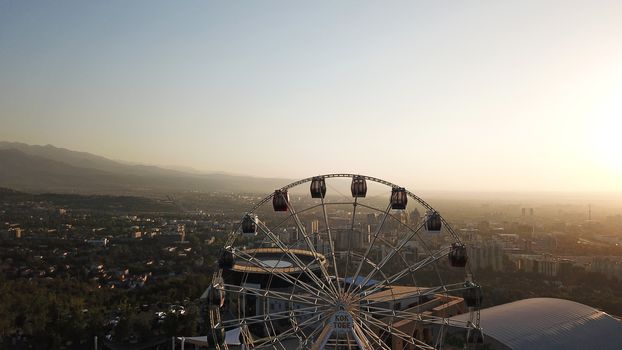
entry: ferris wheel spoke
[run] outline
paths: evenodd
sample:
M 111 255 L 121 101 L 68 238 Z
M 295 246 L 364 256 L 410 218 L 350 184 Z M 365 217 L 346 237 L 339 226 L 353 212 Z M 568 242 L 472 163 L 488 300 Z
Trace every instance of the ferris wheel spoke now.
M 438 317 L 440 316 L 425 315 L 420 312 L 412 312 L 397 310 L 392 310 L 381 307 L 365 305 L 361 307 L 361 312 L 370 316 L 376 320 L 380 320 L 381 317 L 386 317 L 404 320 L 414 321 L 427 324 L 443 325 L 448 325 L 459 328 L 469 328 L 469 322 L 465 321 L 458 321 L 450 318 Z
M 391 350 L 389 346 L 382 341 L 375 331 L 365 322 L 363 322 L 358 316 L 357 320 L 359 326 L 365 331 L 369 338 L 371 338 L 375 344 L 377 344 L 380 349 L 387 350 Z
M 448 254 L 450 248 L 446 248 L 436 252 L 424 259 L 420 261 L 413 265 L 407 267 L 390 276 L 384 280 L 367 288 L 360 289 L 364 296 L 370 295 L 386 287 L 390 286 L 394 283 L 398 281 L 409 273 L 413 274 L 417 271 L 429 265 L 434 263 Z
M 418 232 L 414 235 L 416 237 L 419 242 L 423 247 L 428 254 L 432 254 L 432 250 L 426 242 L 421 236 Z M 409 231 L 419 231 L 418 229 L 416 230 L 409 225 L 403 222 L 397 218 L 395 216 L 391 215 L 392 218 L 396 220 L 396 221 L 400 226 L 405 228 Z M 421 224 L 422 228 L 425 224 L 425 221 Z M 441 216 L 441 221 L 442 219 L 444 223 L 445 222 L 443 218 Z
M 311 267 L 315 262 L 315 260 L 312 260 L 304 266 L 304 269 L 307 270 L 311 268 Z M 282 261 L 285 256 L 287 256 L 287 253 L 284 252 L 279 259 L 277 264 L 272 268 L 275 269 L 279 262 L 280 263 Z M 287 247 L 291 249 L 293 245 L 294 247 L 296 244 L 296 242 L 294 242 Z M 270 275 L 269 279 L 270 283 L 268 284 L 269 286 L 272 280 L 272 275 Z M 304 283 L 303 281 L 297 280 L 296 279 L 296 283 Z M 328 303 L 328 299 L 324 298 L 323 300 L 327 301 Z M 296 286 L 296 284 L 293 285 Z
M 284 244 L 272 231 L 263 225 L 260 224 L 256 226 L 263 230 L 261 231 L 273 241 L 281 251 L 287 254 L 288 256 L 297 266 L 310 280 L 314 281 L 317 285 L 326 295 L 330 297 L 331 290 L 329 286 L 325 283 L 312 272 L 310 272 L 307 266 L 296 255 L 291 252 L 289 247 Z M 314 257 L 319 266 L 321 270 L 325 273 L 325 270 L 317 256 L 317 252 L 315 252 Z
M 435 348 L 438 348 L 442 346 L 446 332 L 447 328 L 445 324 L 441 324 L 440 327 L 435 344 Z
M 405 228 L 411 232 L 416 230 L 409 225 L 405 223 L 394 215 L 389 213 L 389 217 L 390 217 L 396 221 L 400 226 Z M 417 233 L 416 236 L 419 242 L 423 245 L 426 250 L 426 251 L 430 251 L 430 249 L 425 241 L 421 236 L 421 235 Z M 376 211 L 382 211 L 379 209 L 368 205 L 362 204 L 358 204 L 368 209 Z M 443 218 L 441 216 L 441 221 L 442 219 L 444 223 L 445 222 Z M 422 224 L 424 226 L 425 224 L 425 220 Z
M 297 350 L 301 350 L 306 349 L 308 345 L 314 338 L 325 326 L 322 324 L 318 324 L 313 331 L 308 334 L 309 335 L 304 336 L 304 340 L 300 342 L 299 347 L 298 345 Z
M 329 304 L 331 300 L 323 299 L 319 296 L 312 293 L 308 295 L 306 295 L 299 293 L 294 294 L 294 293 L 279 292 L 267 289 L 248 287 L 250 286 L 241 286 L 233 284 L 222 284 L 222 289 L 226 292 L 237 294 L 244 294 L 249 293 L 255 296 L 282 301 L 299 303 L 305 305 L 314 305 L 318 306 L 318 301 L 322 301 L 327 304 Z
M 360 274 L 364 261 L 367 260 L 376 240 L 382 229 L 391 209 L 391 204 L 389 204 L 384 212 L 382 219 L 374 235 L 373 239 L 367 249 L 364 257 L 358 265 L 356 272 L 352 280 L 352 284 L 348 288 L 347 292 L 350 292 L 352 288 L 352 285 L 356 284 L 356 282 Z
M 405 333 L 396 327 L 393 326 L 392 322 L 387 323 L 382 320 L 373 317 L 369 317 L 366 321 L 373 324 L 381 330 L 388 330 L 391 336 L 395 336 L 405 342 L 419 349 L 433 350 L 435 348 L 428 344 L 412 336 Z
M 287 200 L 287 205 L 300 231 L 301 231 L 307 246 L 312 253 L 319 266 L 323 276 L 327 283 L 330 288 L 331 288 L 334 295 L 338 295 L 339 293 L 325 267 L 320 261 L 318 252 L 317 252 L 313 243 L 308 235 L 304 226 L 300 220 L 296 211 L 291 203 Z
M 302 209 L 297 212 L 299 214 L 304 213 L 308 211 L 311 211 L 323 205 L 321 204 L 316 204 L 309 207 Z M 277 224 L 271 228 L 273 229 L 271 230 L 275 230 L 278 228 L 282 227 L 285 223 L 289 221 L 290 217 L 291 216 L 287 216 Z
M 328 303 L 332 303 L 332 299 L 331 299 L 326 296 L 326 292 L 316 288 L 301 280 L 278 270 L 277 271 L 275 267 L 271 268 L 266 267 L 259 261 L 255 257 L 243 252 L 239 251 L 232 252 L 236 257 L 240 258 L 249 263 L 253 264 L 253 266 L 265 272 L 270 273 L 276 275 L 280 278 L 289 283 L 302 289 L 308 293 Z
M 370 334 L 366 334 L 361 328 L 358 323 L 354 322 L 353 325 L 352 329 L 352 333 L 355 338 L 357 343 L 361 349 L 368 350 L 374 350 L 374 348 L 371 343 L 367 336 Z
M 308 266 L 310 265 L 305 265 L 296 254 L 292 253 L 290 248 L 286 245 L 268 228 L 264 225 L 259 224 L 261 225 L 257 225 L 264 234 L 269 237 L 272 241 L 283 253 L 287 254 L 290 259 L 302 270 L 305 274 L 308 277 L 312 280 L 323 290 L 330 293 L 330 290 L 324 290 L 329 287 L 311 271 L 310 273 Z M 317 252 L 314 253 L 314 258 L 323 272 L 324 269 L 321 262 L 318 257 Z
M 323 292 L 299 279 L 297 279 L 292 276 L 280 271 L 276 270 L 276 267 L 269 268 L 265 266 L 253 256 L 241 251 L 236 251 L 232 253 L 237 257 L 251 264 L 255 267 L 265 272 L 276 275 L 286 281 L 293 285 L 297 285 L 304 290 L 309 293 L 328 302 L 330 300 L 323 297 Z
M 263 347 L 271 347 L 278 342 L 279 344 L 283 339 L 294 336 L 300 339 L 297 333 L 301 328 L 306 327 L 310 325 L 314 322 L 324 322 L 330 316 L 325 315 L 318 320 L 315 320 L 315 318 L 311 318 L 308 320 L 302 322 L 294 327 L 294 326 L 287 330 L 276 336 L 262 339 L 258 339 L 259 344 L 253 344 L 253 348 L 259 349 Z
M 333 239 L 331 229 L 329 223 L 324 196 L 322 196 L 321 199 L 322 211 L 328 237 L 331 257 L 334 270 L 335 274 L 336 281 L 338 288 L 339 294 L 341 294 L 342 290 L 341 284 L 339 280 L 338 265 L 337 266 L 335 247 L 335 243 Z
M 305 269 L 309 269 L 315 262 L 315 260 L 310 260 L 309 263 L 304 266 Z M 276 265 L 282 261 L 285 256 L 287 256 L 287 253 L 284 252 L 279 259 L 277 264 Z M 294 242 L 287 246 L 290 248 L 290 249 L 295 246 L 296 246 L 298 241 Z M 269 281 L 273 280 L 272 279 L 272 275 L 270 275 Z M 334 259 L 334 254 L 333 256 L 333 261 Z M 335 265 L 336 267 L 336 264 Z M 275 267 L 276 269 L 276 266 Z
M 417 234 L 416 236 L 420 243 L 423 247 L 428 255 L 429 256 L 437 256 L 437 259 L 440 258 L 448 253 L 450 248 L 449 247 L 445 248 L 447 249 L 447 253 L 443 254 L 435 254 L 435 253 L 429 246 L 421 236 L 421 235 Z M 436 274 L 440 284 L 444 285 L 443 277 L 442 276 L 440 272 L 436 263 L 432 263 L 434 264 L 428 264 L 428 266 L 432 266 Z M 410 226 L 405 223 L 398 221 L 400 225 L 404 226 L 405 227 L 409 230 L 413 230 Z M 445 222 L 443 218 L 441 216 L 441 221 L 442 219 L 444 223 Z
M 351 240 L 348 240 L 348 249 L 346 255 L 345 273 L 343 277 L 346 278 L 348 277 L 348 273 L 350 261 L 351 253 Z M 358 201 L 358 197 L 354 197 L 353 208 L 353 209 L 350 228 L 352 228 L 350 232 L 354 232 L 354 228 L 355 218 Z
M 222 289 L 226 292 L 243 295 L 252 295 L 258 297 L 286 302 L 291 302 L 303 305 L 311 305 L 317 307 L 323 306 L 322 304 L 318 304 L 318 297 L 301 295 L 302 294 L 292 294 L 283 292 L 279 292 L 243 286 L 224 284 Z M 324 305 L 330 305 L 329 303 Z
M 412 238 L 424 225 L 422 224 L 408 236 L 408 238 L 402 240 L 398 246 L 391 249 L 390 253 L 385 256 L 379 263 L 374 266 L 372 270 L 368 273 L 364 280 L 361 284 L 357 286 L 353 292 L 355 292 L 360 289 L 367 284 L 378 271 L 382 269 L 385 265 L 395 254 L 400 252 Z
M 406 229 L 410 232 L 414 231 L 418 231 L 413 228 L 409 225 L 405 223 L 394 215 L 389 213 L 388 215 L 397 222 L 398 225 Z M 418 232 L 414 235 L 428 254 L 430 254 L 432 251 L 428 244 L 425 241 Z M 381 212 L 381 210 L 377 208 L 363 204 L 358 204 L 368 209 Z M 452 231 L 452 236 L 458 236 Z M 441 220 L 445 223 L 444 219 L 441 216 Z M 425 221 L 424 221 L 421 226 L 425 226 Z M 456 237 L 453 238 L 456 239 Z M 456 240 L 459 241 L 459 239 Z
M 323 312 L 329 310 L 325 307 L 309 306 L 311 307 L 307 307 L 296 309 L 291 309 L 275 312 L 267 312 L 261 315 L 251 316 L 239 318 L 235 318 L 227 320 L 223 320 L 218 323 L 221 328 L 227 328 L 235 326 L 256 324 L 258 323 L 262 323 L 284 319 L 290 319 L 297 316 L 296 314 L 300 313 L 304 316 L 320 314 Z
M 472 287 L 467 287 L 462 283 L 454 283 L 456 284 L 447 285 L 431 288 L 427 288 L 424 292 L 418 291 L 416 294 L 411 291 L 406 291 L 402 292 L 392 293 L 393 300 L 397 300 L 394 298 L 403 296 L 414 295 L 420 297 L 438 294 L 448 294 L 467 290 Z M 357 301 L 366 303 L 361 304 L 365 306 L 370 305 L 374 305 L 383 303 L 387 301 L 387 299 L 376 301 L 367 301 L 375 295 L 371 294 L 368 294 Z

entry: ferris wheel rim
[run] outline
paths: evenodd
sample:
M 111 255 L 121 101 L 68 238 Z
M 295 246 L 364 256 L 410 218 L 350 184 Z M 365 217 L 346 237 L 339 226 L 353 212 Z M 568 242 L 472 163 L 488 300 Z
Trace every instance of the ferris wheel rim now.
M 462 243 L 459 236 L 456 234 L 451 225 L 442 215 L 428 203 L 420 197 L 411 191 L 406 187 L 400 186 L 396 184 L 380 178 L 368 175 L 351 173 L 330 173 L 326 174 L 316 175 L 298 180 L 276 189 L 281 191 L 290 189 L 312 181 L 317 178 L 325 179 L 338 178 L 353 178 L 358 177 L 393 188 L 403 188 L 408 196 L 416 201 L 426 209 L 439 214 L 441 221 L 446 228 L 459 243 Z M 275 192 L 273 191 L 257 203 L 247 212 L 244 215 L 254 214 L 257 209 L 274 197 Z

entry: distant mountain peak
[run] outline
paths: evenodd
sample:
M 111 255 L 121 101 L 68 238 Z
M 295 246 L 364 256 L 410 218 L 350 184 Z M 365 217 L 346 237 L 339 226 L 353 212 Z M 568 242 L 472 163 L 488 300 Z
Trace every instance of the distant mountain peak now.
M 99 194 L 157 194 L 187 191 L 247 192 L 268 193 L 288 182 L 283 179 L 270 179 L 222 173 L 208 174 L 197 172 L 170 169 L 149 165 L 127 164 L 89 153 L 70 150 L 48 144 L 41 146 L 15 142 L 0 142 L 0 186 L 19 190 L 35 192 L 53 192 Z

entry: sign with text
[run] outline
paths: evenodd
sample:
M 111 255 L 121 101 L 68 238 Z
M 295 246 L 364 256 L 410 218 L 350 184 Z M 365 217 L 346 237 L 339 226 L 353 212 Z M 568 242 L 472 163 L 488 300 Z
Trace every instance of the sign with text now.
M 331 317 L 330 323 L 334 331 L 339 334 L 350 332 L 353 326 L 353 321 L 352 317 L 349 312 L 345 311 L 338 311 Z

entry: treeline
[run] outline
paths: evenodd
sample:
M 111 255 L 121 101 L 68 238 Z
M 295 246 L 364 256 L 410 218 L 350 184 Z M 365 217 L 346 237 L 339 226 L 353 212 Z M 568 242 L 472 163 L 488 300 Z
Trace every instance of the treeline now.
M 534 273 L 516 272 L 495 272 L 488 270 L 480 270 L 476 272 L 477 281 L 481 284 L 484 295 L 484 307 L 492 306 L 528 298 L 543 297 L 560 298 L 575 301 L 601 310 L 615 316 L 622 317 L 622 281 L 614 278 L 608 278 L 602 274 L 584 271 L 580 269 L 575 269 L 569 274 L 553 277 L 549 277 Z
M 21 347 L 26 348 L 57 349 L 63 346 L 67 347 L 82 348 L 91 343 L 94 336 L 114 342 L 125 342 L 160 336 L 194 336 L 206 333 L 202 328 L 200 310 L 197 300 L 209 283 L 210 276 L 192 273 L 162 281 L 146 288 L 127 291 L 97 288 L 95 284 L 73 280 L 28 280 L 24 279 L 10 280 L 0 277 L 0 348 L 7 349 Z M 154 315 L 157 309 L 166 309 L 166 302 L 186 305 L 184 315 L 169 313 L 165 319 L 158 320 Z

